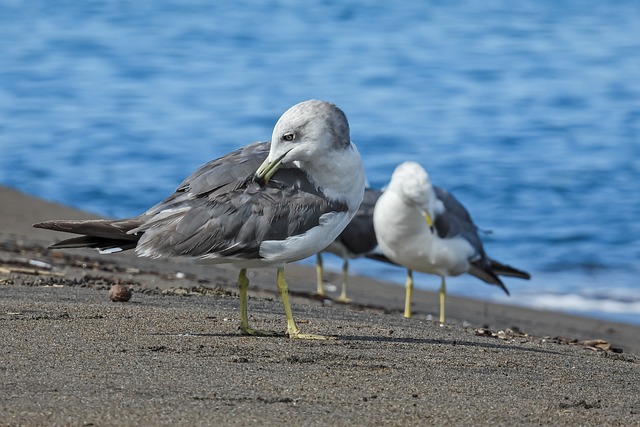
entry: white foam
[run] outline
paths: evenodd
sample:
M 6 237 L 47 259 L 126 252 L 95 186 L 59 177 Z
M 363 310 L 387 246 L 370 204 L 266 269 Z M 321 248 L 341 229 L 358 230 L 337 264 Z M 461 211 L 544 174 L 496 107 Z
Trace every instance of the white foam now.
M 594 312 L 601 312 L 622 314 L 627 313 L 631 314 L 636 313 L 640 316 L 640 300 L 636 299 L 625 300 L 621 299 L 612 299 L 594 298 L 581 294 L 568 294 L 564 295 L 552 294 L 539 294 L 529 295 L 526 300 L 526 305 L 534 308 L 550 310 L 572 311 L 593 313 Z

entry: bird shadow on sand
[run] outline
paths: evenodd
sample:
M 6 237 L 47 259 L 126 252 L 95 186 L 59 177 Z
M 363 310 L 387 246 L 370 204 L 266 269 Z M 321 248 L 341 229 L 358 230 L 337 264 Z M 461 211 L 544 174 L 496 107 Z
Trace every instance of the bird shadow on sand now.
M 558 351 L 535 348 L 528 348 L 520 346 L 496 343 L 468 341 L 464 340 L 448 339 L 421 338 L 399 337 L 364 336 L 336 336 L 337 341 L 359 341 L 385 343 L 398 343 L 422 345 L 426 345 L 461 346 L 482 349 L 511 350 L 550 354 L 562 354 Z
M 314 342 L 322 344 L 346 342 L 390 343 L 403 344 L 446 346 L 454 347 L 459 346 L 480 349 L 519 351 L 547 354 L 559 355 L 563 353 L 558 351 L 535 348 L 529 348 L 505 344 L 485 342 L 487 343 L 462 340 L 448 339 L 421 338 L 399 337 L 390 337 L 355 335 L 343 335 L 339 336 L 330 336 L 330 340 L 299 340 L 306 342 Z M 277 339 L 282 338 L 289 339 L 282 331 L 273 336 L 250 336 L 232 332 L 193 333 L 187 332 L 183 333 L 155 333 L 150 335 L 163 336 L 161 335 L 172 336 L 202 338 L 212 337 L 225 338 L 269 339 Z

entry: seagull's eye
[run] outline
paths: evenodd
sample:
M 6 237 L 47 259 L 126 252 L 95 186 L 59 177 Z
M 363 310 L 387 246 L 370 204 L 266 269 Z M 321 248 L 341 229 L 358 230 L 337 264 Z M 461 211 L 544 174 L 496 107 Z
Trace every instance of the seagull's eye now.
M 284 141 L 293 141 L 295 138 L 295 134 L 293 133 L 288 133 L 284 134 L 283 137 L 282 137 Z

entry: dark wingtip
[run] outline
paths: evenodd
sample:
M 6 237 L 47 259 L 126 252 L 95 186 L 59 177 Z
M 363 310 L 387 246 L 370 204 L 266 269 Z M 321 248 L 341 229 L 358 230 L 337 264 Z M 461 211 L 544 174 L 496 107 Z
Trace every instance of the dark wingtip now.
M 58 243 L 54 243 L 56 244 L 49 245 L 46 249 L 50 250 L 53 249 L 60 249 L 65 247 L 61 245 Z
M 509 291 L 500 278 L 494 271 L 490 270 L 488 270 L 487 273 L 488 273 L 494 278 L 496 282 L 495 284 L 499 286 L 508 296 L 510 296 L 510 292 Z
M 501 284 L 501 287 L 504 292 L 509 296 L 510 296 L 510 293 L 506 286 L 503 284 Z
M 528 272 L 518 269 L 506 264 L 501 263 L 491 258 L 490 260 L 491 269 L 497 274 L 502 276 L 513 277 L 522 279 L 526 280 L 530 280 L 531 276 Z

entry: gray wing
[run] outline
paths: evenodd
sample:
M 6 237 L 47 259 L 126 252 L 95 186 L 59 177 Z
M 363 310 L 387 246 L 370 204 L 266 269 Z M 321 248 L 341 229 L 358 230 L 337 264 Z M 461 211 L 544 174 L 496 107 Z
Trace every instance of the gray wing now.
M 233 190 L 225 191 L 203 187 L 197 192 L 192 192 L 189 184 L 181 190 L 184 194 L 179 197 L 169 198 L 160 204 L 162 210 L 153 210 L 153 215 L 132 233 L 144 233 L 136 249 L 138 253 L 154 257 L 175 256 L 182 255 L 198 257 L 230 257 L 240 259 L 259 259 L 260 244 L 266 240 L 284 240 L 288 237 L 302 234 L 319 224 L 320 216 L 330 212 L 345 212 L 349 209 L 345 203 L 329 200 L 311 184 L 305 173 L 296 168 L 280 168 L 263 189 L 253 181 L 253 174 L 258 166 L 239 184 L 237 182 L 225 184 Z
M 345 246 L 349 252 L 355 255 L 364 255 L 374 250 L 377 245 L 377 241 L 373 224 L 373 213 L 376 203 L 382 192 L 378 190 L 367 188 L 365 191 L 363 200 L 355 216 L 339 236 L 337 240 Z
M 508 290 L 498 276 L 491 267 L 491 261 L 487 256 L 485 252 L 480 238 L 478 234 L 478 230 L 466 208 L 450 193 L 446 190 L 437 186 L 433 186 L 437 197 L 444 205 L 445 211 L 437 216 L 434 220 L 434 226 L 439 237 L 444 239 L 448 238 L 461 237 L 468 241 L 474 249 L 475 253 L 469 261 L 471 265 L 470 274 L 488 283 L 498 285 L 508 294 Z
M 478 253 L 484 256 L 484 250 L 478 233 L 478 229 L 466 208 L 450 193 L 446 190 L 438 186 L 434 186 L 435 193 L 437 197 L 444 205 L 445 211 L 434 218 L 434 226 L 440 238 L 451 238 L 460 236 L 468 240 Z
M 457 236 L 461 236 L 469 242 L 476 251 L 475 256 L 470 260 L 471 266 L 470 274 L 488 283 L 498 285 L 508 294 L 508 290 L 501 280 L 497 275 L 503 275 L 525 279 L 529 279 L 530 275 L 526 272 L 520 270 L 492 259 L 487 256 L 478 233 L 478 228 L 474 223 L 467 209 L 451 194 L 447 190 L 434 186 L 436 195 L 442 202 L 445 208 L 445 212 L 434 219 L 434 225 L 438 234 L 442 238 L 452 238 Z
M 188 208 L 193 199 L 202 196 L 221 194 L 236 188 L 243 184 L 248 176 L 252 175 L 268 155 L 270 148 L 270 142 L 265 143 L 254 143 L 236 150 L 224 156 L 206 163 L 185 179 L 171 195 L 140 216 L 130 218 L 114 220 L 95 220 L 85 221 L 55 220 L 34 224 L 35 228 L 42 228 L 83 235 L 79 237 L 67 239 L 50 246 L 54 248 L 71 248 L 88 247 L 103 250 L 127 250 L 135 248 L 143 233 L 131 233 L 131 230 L 139 229 L 150 219 L 160 212 L 169 209 L 181 209 Z
M 259 258 L 260 244 L 265 240 L 283 240 L 290 236 L 299 235 L 318 225 L 320 216 L 331 211 L 344 212 L 348 210 L 346 204 L 326 199 L 309 181 L 305 173 L 298 169 L 281 167 L 264 188 L 253 182 L 253 174 L 268 155 L 270 143 L 257 143 L 246 146 L 205 164 L 184 180 L 172 194 L 140 216 L 119 220 L 79 221 L 48 221 L 34 226 L 84 235 L 59 242 L 53 247 L 88 247 L 125 250 L 134 248 L 143 255 L 155 257 L 182 255 L 199 257 L 207 255 L 228 256 L 243 259 Z
M 213 197 L 234 190 L 244 183 L 246 178 L 254 173 L 266 158 L 270 150 L 270 142 L 257 142 L 233 151 L 224 156 L 206 163 L 199 168 L 179 185 L 173 194 L 146 211 L 144 215 L 153 215 L 166 209 L 170 206 L 175 208 L 180 202 L 189 200 L 195 196 L 203 196 L 207 195 Z

